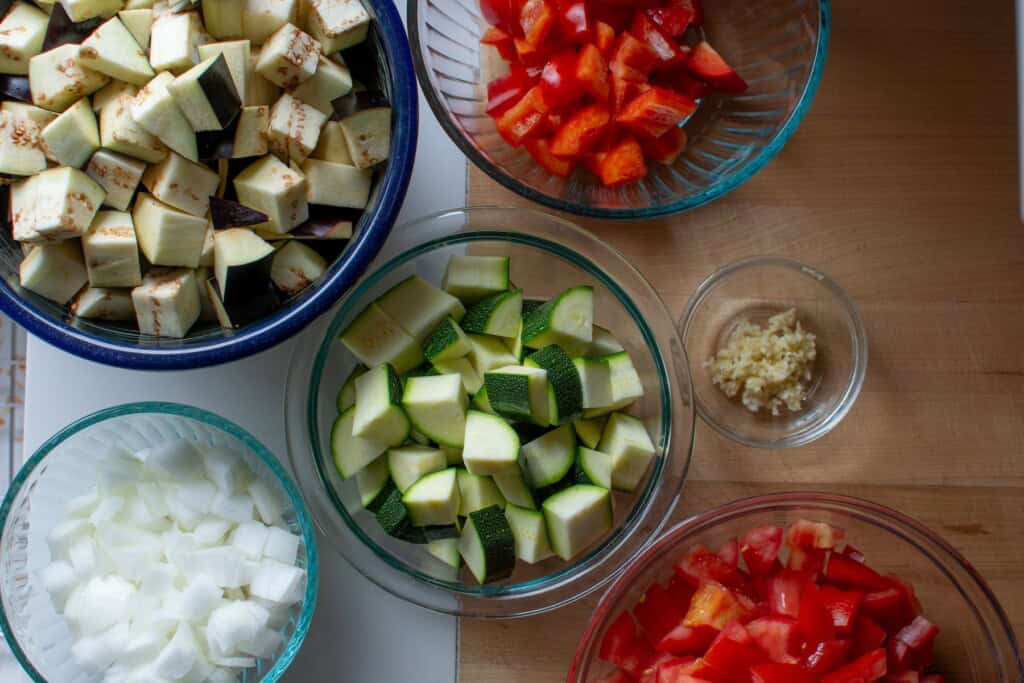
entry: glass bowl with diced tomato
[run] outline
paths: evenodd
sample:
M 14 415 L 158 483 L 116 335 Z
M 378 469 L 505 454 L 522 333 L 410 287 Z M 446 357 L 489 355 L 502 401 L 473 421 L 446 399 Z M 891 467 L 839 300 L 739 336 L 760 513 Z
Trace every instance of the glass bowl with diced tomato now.
M 425 95 L 443 128 L 469 159 L 498 182 L 527 198 L 562 211 L 603 218 L 630 219 L 664 216 L 699 207 L 737 188 L 765 166 L 793 134 L 810 106 L 823 70 L 829 35 L 829 0 L 763 0 L 757 3 L 729 0 L 408 0 L 409 27 L 415 67 Z
M 1006 614 L 978 571 L 949 544 L 920 523 L 896 511 L 868 501 L 823 493 L 795 492 L 743 499 L 678 524 L 625 570 L 598 605 L 579 644 L 568 678 L 569 683 L 872 683 L 1016 682 L 1024 679 L 1020 650 Z

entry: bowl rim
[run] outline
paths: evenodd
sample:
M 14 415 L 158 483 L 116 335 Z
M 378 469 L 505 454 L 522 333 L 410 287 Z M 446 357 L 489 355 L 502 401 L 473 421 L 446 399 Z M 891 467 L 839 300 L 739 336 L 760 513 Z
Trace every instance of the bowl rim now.
M 302 607 L 294 632 L 273 666 L 259 679 L 258 683 L 275 683 L 291 665 L 308 633 L 316 607 L 319 584 L 319 555 L 314 524 L 299 489 L 275 455 L 250 433 L 230 420 L 202 408 L 172 402 L 144 401 L 111 406 L 77 419 L 46 440 L 20 468 L 0 503 L 0 536 L 6 527 L 9 515 L 15 500 L 32 473 L 46 460 L 47 456 L 68 439 L 89 428 L 113 418 L 133 415 L 160 414 L 188 418 L 222 431 L 245 445 L 268 467 L 285 490 L 298 520 L 306 550 L 307 575 Z M 37 683 L 48 683 L 32 663 L 14 635 L 2 604 L 0 602 L 0 633 L 24 671 Z
M 832 410 L 820 419 L 809 429 L 775 439 L 757 439 L 730 428 L 727 424 L 715 419 L 706 408 L 695 385 L 694 397 L 698 412 L 704 422 L 722 435 L 740 444 L 757 449 L 773 449 L 797 447 L 808 444 L 826 435 L 845 418 L 854 405 L 865 382 L 869 350 L 869 345 L 864 323 L 853 300 L 835 280 L 819 269 L 791 258 L 773 255 L 765 255 L 740 259 L 715 270 L 700 283 L 691 296 L 678 323 L 680 336 L 685 345 L 694 315 L 717 285 L 731 276 L 748 269 L 764 266 L 789 269 L 816 280 L 830 291 L 846 313 L 852 332 L 854 358 L 853 367 L 840 399 Z
M 375 14 L 385 57 L 391 74 L 391 105 L 395 121 L 389 161 L 381 181 L 376 212 L 366 217 L 361 227 L 329 269 L 323 282 L 307 296 L 281 309 L 271 316 L 254 324 L 210 340 L 169 349 L 107 339 L 69 324 L 67 313 L 59 317 L 50 315 L 19 294 L 17 286 L 0 277 L 0 310 L 33 334 L 50 344 L 82 358 L 108 365 L 139 370 L 175 370 L 200 368 L 241 359 L 272 347 L 291 337 L 331 307 L 357 280 L 381 248 L 397 219 L 411 178 L 418 137 L 417 85 L 404 25 L 393 3 L 388 0 L 364 0 Z
M 619 575 L 601 598 L 578 642 L 567 678 L 567 683 L 572 683 L 578 679 L 585 654 L 592 640 L 635 580 L 646 568 L 646 563 L 667 548 L 678 544 L 687 537 L 717 523 L 743 517 L 752 512 L 775 509 L 810 508 L 834 509 L 866 521 L 872 517 L 879 518 L 896 528 L 886 530 L 901 535 L 932 559 L 932 554 L 905 536 L 906 532 L 918 534 L 965 571 L 966 578 L 986 598 L 998 624 L 1013 650 L 1013 657 L 1019 677 L 1024 678 L 1024 666 L 1019 643 L 1008 615 L 989 585 L 969 560 L 941 536 L 916 519 L 893 508 L 857 497 L 810 490 L 798 490 L 741 498 L 680 521 L 634 559 Z
M 667 216 L 692 210 L 719 199 L 746 183 L 773 159 L 797 130 L 809 110 L 822 78 L 830 39 L 831 13 L 830 0 L 819 0 L 818 40 L 809 76 L 797 103 L 776 135 L 747 165 L 743 171 L 708 189 L 687 199 L 643 209 L 604 208 L 556 198 L 527 186 L 498 168 L 469 143 L 461 129 L 454 124 L 434 85 L 431 72 L 422 56 L 424 49 L 420 36 L 421 0 L 406 0 L 410 43 L 416 74 L 426 99 L 436 118 L 447 135 L 476 166 L 504 187 L 527 199 L 553 209 L 585 217 L 618 220 L 643 220 Z M 475 9 L 463 6 L 467 11 L 475 13 Z
M 304 452 L 298 453 L 289 434 L 289 457 L 302 485 L 315 485 L 313 519 L 329 539 L 335 539 L 320 517 L 323 511 L 340 518 L 347 533 L 381 565 L 373 568 L 395 572 L 424 590 L 402 592 L 343 549 L 344 539 L 332 544 L 355 569 L 377 585 L 407 601 L 435 611 L 479 618 L 514 618 L 545 612 L 582 598 L 608 582 L 622 569 L 620 564 L 584 587 L 574 587 L 572 594 L 561 594 L 581 570 L 585 575 L 603 568 L 616 553 L 627 551 L 624 561 L 643 551 L 667 523 L 682 493 L 692 459 L 696 433 L 696 409 L 679 406 L 681 397 L 694 395 L 688 361 L 666 307 L 654 288 L 621 253 L 564 218 L 533 209 L 482 206 L 441 211 L 416 220 L 403 227 L 412 234 L 411 228 L 452 216 L 494 211 L 536 214 L 613 254 L 647 286 L 667 317 L 661 323 L 679 346 L 675 349 L 665 349 L 630 294 L 608 276 L 596 262 L 573 247 L 543 235 L 506 230 L 466 228 L 458 232 L 428 237 L 416 237 L 413 245 L 387 259 L 364 278 L 342 301 L 328 331 L 308 343 L 312 350 L 297 346 L 289 372 L 289 383 L 301 375 L 309 384 L 296 401 L 301 403 L 301 417 L 295 424 Z M 447 245 L 499 241 L 529 246 L 563 259 L 587 273 L 612 293 L 638 326 L 657 373 L 659 385 L 659 409 L 663 424 L 659 438 L 664 456 L 657 461 L 644 491 L 638 495 L 629 515 L 608 539 L 585 555 L 549 574 L 509 586 L 456 586 L 392 559 L 392 554 L 368 537 L 346 508 L 326 476 L 317 453 L 321 451 L 314 376 L 320 374 L 337 336 L 336 330 L 361 302 L 368 289 L 396 269 Z M 679 486 L 667 498 L 658 498 L 665 473 L 672 473 L 668 458 L 685 450 L 686 456 L 679 473 Z M 432 598 L 434 590 L 475 604 L 446 607 Z M 491 612 L 483 604 L 511 600 L 523 606 L 511 610 Z M 686 425 L 688 412 L 689 439 L 676 433 L 676 419 Z M 632 535 L 642 530 L 646 536 L 630 548 Z M 299 367 L 303 355 L 310 356 L 309 367 Z M 291 432 L 293 421 L 286 406 L 286 424 Z M 676 367 L 680 361 L 686 364 L 684 379 Z M 644 520 L 645 513 L 655 512 L 658 519 Z M 632 524 L 632 533 L 620 533 Z M 552 593 L 556 600 L 544 602 Z

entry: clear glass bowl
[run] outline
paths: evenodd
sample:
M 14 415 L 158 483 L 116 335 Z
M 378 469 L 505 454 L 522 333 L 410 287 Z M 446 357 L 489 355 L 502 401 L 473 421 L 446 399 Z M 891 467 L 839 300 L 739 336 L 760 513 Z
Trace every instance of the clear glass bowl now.
M 619 578 L 600 601 L 580 641 L 567 679 L 569 683 L 590 682 L 611 670 L 611 666 L 597 659 L 597 651 L 609 624 L 623 611 L 633 607 L 651 583 L 671 576 L 673 563 L 689 548 L 698 543 L 713 548 L 760 525 L 785 526 L 801 518 L 827 522 L 845 530 L 848 541 L 864 553 L 873 567 L 883 573 L 894 573 L 913 584 L 926 616 L 942 629 L 936 644 L 935 670 L 944 673 L 947 681 L 961 683 L 1017 683 L 1024 679 L 1024 669 L 1018 644 L 1006 614 L 981 575 L 953 547 L 920 523 L 892 509 L 860 499 L 814 492 L 797 492 L 768 495 L 735 502 L 681 522 L 642 554 Z
M 544 612 L 582 597 L 608 581 L 665 524 L 679 496 L 691 458 L 695 421 L 687 360 L 664 304 L 650 285 L 618 252 L 570 223 L 533 210 L 476 208 L 448 211 L 427 217 L 397 230 L 379 264 L 344 300 L 323 338 L 310 337 L 295 350 L 289 375 L 285 405 L 289 453 L 297 480 L 326 539 L 365 576 L 396 596 L 436 611 L 475 617 L 512 617 Z M 428 554 L 423 547 L 394 539 L 383 532 L 373 515 L 361 508 L 353 481 L 342 482 L 330 457 L 330 429 L 337 415 L 336 396 L 357 360 L 337 341 L 338 334 L 363 308 L 394 284 L 415 273 L 438 285 L 450 255 L 467 253 L 512 256 L 512 280 L 531 297 L 550 296 L 572 285 L 592 284 L 595 290 L 595 320 L 613 331 L 631 355 L 645 387 L 645 397 L 632 409 L 646 424 L 659 453 L 635 496 L 616 495 L 616 529 L 570 565 L 554 558 L 532 566 L 520 561 L 508 581 L 480 586 L 466 573 L 458 573 Z
M 843 419 L 854 403 L 864 382 L 868 353 L 865 329 L 853 302 L 831 278 L 812 267 L 782 257 L 756 257 L 728 265 L 708 277 L 694 293 L 680 322 L 680 335 L 694 364 L 694 387 L 699 415 L 713 428 L 728 438 L 752 447 L 781 448 L 804 445 L 825 435 Z M 744 320 L 763 325 L 770 316 L 794 307 L 800 324 L 816 335 L 817 356 L 812 371 L 811 388 L 802 410 L 793 413 L 784 406 L 775 418 L 765 409 L 753 414 L 737 398 L 729 398 L 713 381 L 706 363 L 726 341 L 738 322 Z
M 523 149 L 512 149 L 497 132 L 494 121 L 486 114 L 486 90 L 490 68 L 482 64 L 480 38 L 487 28 L 476 0 L 408 0 L 409 34 L 417 76 L 430 105 L 445 131 L 472 162 L 505 187 L 533 201 L 573 214 L 614 219 L 637 219 L 667 215 L 699 207 L 722 196 L 746 182 L 778 153 L 806 115 L 822 75 L 829 38 L 830 12 L 828 0 L 720 0 L 704 3 L 705 36 L 751 85 L 747 94 L 707 97 L 686 125 L 689 146 L 673 166 L 650 164 L 650 175 L 643 181 L 609 189 L 580 167 L 566 180 L 543 171 Z
M 80 668 L 71 655 L 71 633 L 64 619 L 56 613 L 38 572 L 51 560 L 46 535 L 62 518 L 65 501 L 87 492 L 97 482 L 96 463 L 114 444 L 135 451 L 179 437 L 238 453 L 258 478 L 268 484 L 288 504 L 282 519 L 301 539 L 298 565 L 307 571 L 306 587 L 302 602 L 292 608 L 290 620 L 282 629 L 283 642 L 271 658 L 259 660 L 256 667 L 243 672 L 242 683 L 272 683 L 280 679 L 295 657 L 309 629 L 316 603 L 319 575 L 315 531 L 296 486 L 275 457 L 249 433 L 225 419 L 201 409 L 170 403 L 142 402 L 108 408 L 74 422 L 44 443 L 22 467 L 0 505 L 0 629 L 25 672 L 37 683 L 56 682 L 91 683 L 101 678 Z

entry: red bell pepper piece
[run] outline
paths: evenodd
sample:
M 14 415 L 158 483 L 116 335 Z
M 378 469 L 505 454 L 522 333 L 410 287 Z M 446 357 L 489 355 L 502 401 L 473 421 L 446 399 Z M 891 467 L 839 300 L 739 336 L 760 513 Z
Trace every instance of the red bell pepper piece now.
M 661 69 L 654 73 L 651 78 L 652 84 L 667 88 L 684 94 L 694 100 L 698 100 L 708 96 L 712 91 L 711 86 L 697 79 L 690 74 L 685 62 L 666 69 Z
M 594 683 L 632 683 L 632 680 L 624 671 L 617 669 L 612 672 L 594 681 Z
M 685 96 L 662 88 L 653 87 L 630 102 L 616 116 L 617 123 L 635 132 L 651 138 L 658 138 L 681 123 L 696 110 L 697 104 Z M 728 570 L 730 575 L 739 573 L 735 566 L 722 560 L 720 556 L 715 556 L 723 568 Z M 727 585 L 740 586 L 746 583 L 741 574 L 739 579 L 730 579 Z
M 797 650 L 797 622 L 793 618 L 774 616 L 766 616 L 750 622 L 745 626 L 754 641 L 768 656 L 774 662 L 790 662 L 794 661 L 793 653 Z
M 638 637 L 636 626 L 629 612 L 622 612 L 610 626 L 602 640 L 599 650 L 599 658 L 617 666 L 633 678 L 638 678 L 642 671 L 644 665 L 651 657 L 653 653 L 647 643 Z
M 481 12 L 488 23 L 500 29 L 506 33 L 517 33 L 520 29 L 518 18 L 518 0 L 480 0 Z
M 497 117 L 521 100 L 533 85 L 532 80 L 524 69 L 519 65 L 513 65 L 509 73 L 492 81 L 488 86 L 488 96 L 487 113 L 493 117 Z
M 659 26 L 653 21 L 647 13 L 642 10 L 638 10 L 635 15 L 631 27 L 631 33 L 646 45 L 658 58 L 657 68 L 668 67 L 687 60 L 687 56 L 673 39 L 663 32 Z
M 559 157 L 551 153 L 550 149 L 551 141 L 548 137 L 539 139 L 529 139 L 524 141 L 523 146 L 535 161 L 546 170 L 559 177 L 568 177 L 572 172 L 576 164 L 575 160 Z
M 681 623 L 674 628 L 663 637 L 656 647 L 658 651 L 671 653 L 677 655 L 702 655 L 718 634 L 718 629 L 707 625 L 691 626 Z M 600 168 L 598 167 L 596 176 L 600 174 Z
M 815 522 L 807 520 L 798 520 L 787 529 L 785 539 L 788 546 L 793 547 L 811 548 L 829 550 L 835 547 L 842 541 L 845 535 L 842 530 L 823 522 Z
M 767 526 L 751 529 L 740 541 L 740 552 L 750 574 L 757 576 L 767 575 L 773 571 L 782 545 L 783 531 L 780 527 Z
M 865 593 L 858 591 L 845 591 L 830 585 L 821 587 L 820 593 L 825 606 L 830 614 L 837 633 L 842 637 L 848 636 L 852 633 L 860 608 Z
M 891 670 L 920 669 L 930 666 L 933 656 L 934 642 L 939 633 L 939 628 L 922 616 L 918 616 L 909 624 L 901 629 L 896 634 L 889 642 L 888 660 Z
M 863 564 L 867 561 L 863 553 L 851 545 L 847 544 L 845 548 L 843 549 L 842 554 L 852 560 Z
M 723 93 L 736 94 L 745 92 L 748 88 L 747 84 L 707 42 L 701 41 L 695 46 L 690 55 L 687 65 L 691 73 Z
M 646 10 L 648 17 L 660 27 L 662 31 L 670 37 L 677 37 L 683 35 L 693 20 L 694 14 L 692 8 L 677 6 L 675 7 L 665 7 L 653 8 Z
M 914 619 L 917 613 L 903 592 L 897 588 L 892 587 L 879 591 L 867 592 L 862 603 L 862 610 L 889 633 L 894 633 Z
M 543 67 L 547 58 L 547 51 L 544 45 L 537 46 L 523 38 L 515 38 L 513 42 L 516 52 L 517 60 L 527 67 Z
M 836 631 L 832 621 L 832 617 L 825 604 L 819 588 L 812 583 L 805 586 L 800 602 L 800 607 L 797 619 L 797 631 L 802 638 L 813 647 L 819 643 L 836 639 Z
M 860 563 L 840 554 L 832 554 L 825 569 L 825 576 L 828 581 L 843 585 L 872 590 L 878 590 L 887 588 L 891 583 L 865 564 Z
M 575 70 L 575 80 L 585 93 L 602 102 L 607 101 L 610 95 L 611 87 L 607 65 L 598 47 L 593 44 L 587 44 L 582 47 L 576 59 Z
M 820 574 L 824 567 L 828 551 L 820 549 L 801 547 L 791 547 L 788 560 L 787 566 L 790 570 L 802 573 L 809 577 L 817 578 Z
M 850 663 L 825 675 L 821 679 L 821 683 L 871 683 L 884 677 L 887 672 L 886 654 L 885 650 L 880 648 L 864 655 Z
M 745 576 L 736 568 L 731 566 L 715 553 L 700 545 L 696 545 L 677 561 L 674 567 L 675 574 L 688 581 L 696 588 L 706 581 L 713 581 L 729 588 L 745 588 L 748 582 Z
M 939 674 L 931 674 L 923 677 L 920 681 L 920 683 L 945 683 L 945 677 Z
M 768 662 L 768 657 L 755 643 L 744 626 L 737 621 L 728 623 L 703 656 L 703 661 L 713 669 L 723 674 L 726 680 L 741 683 L 749 682 L 749 670 L 755 665 Z
M 525 139 L 538 136 L 545 128 L 546 116 L 549 110 L 540 91 L 539 86 L 534 86 L 516 103 L 498 118 L 497 128 L 502 137 L 512 146 L 517 147 L 521 145 Z
M 887 637 L 886 631 L 867 615 L 862 613 L 856 620 L 853 633 L 852 656 L 858 657 L 868 652 L 883 646 Z
M 784 571 L 769 578 L 768 583 L 768 602 L 773 612 L 778 615 L 796 618 L 800 612 L 801 598 L 806 581 L 806 577 L 792 571 Z
M 693 658 L 682 659 L 678 658 L 673 655 L 665 653 L 656 653 L 653 657 L 646 662 L 637 683 L 656 683 L 658 672 L 661 668 L 663 664 L 667 664 L 680 661 L 685 663 Z
M 690 25 L 697 26 L 701 26 L 704 22 L 704 15 L 702 7 L 702 0 L 669 0 L 668 5 L 674 7 L 685 9 L 691 13 L 693 18 Z
M 648 589 L 641 600 L 634 608 L 634 616 L 648 642 L 653 646 L 657 647 L 662 638 L 680 624 L 685 616 L 686 610 L 678 605 L 665 587 L 658 583 L 654 583 Z
M 658 56 L 644 43 L 629 33 L 622 33 L 618 38 L 610 64 L 611 72 L 615 75 L 625 78 L 638 81 L 645 81 L 653 68 L 659 61 Z
M 578 157 L 589 152 L 601 141 L 607 130 L 611 119 L 611 115 L 607 107 L 602 104 L 595 104 L 583 108 L 574 113 L 555 134 L 551 147 L 551 152 L 559 156 Z
M 615 46 L 616 31 L 610 24 L 597 20 L 594 24 L 594 40 L 595 44 L 600 51 L 603 57 L 607 58 L 611 56 Z
M 693 669 L 692 661 L 681 660 L 660 664 L 656 676 L 655 683 L 708 683 L 706 679 L 698 678 L 688 672 Z
M 583 87 L 576 78 L 577 56 L 573 51 L 566 51 L 551 57 L 544 66 L 541 76 L 540 85 L 543 96 L 550 107 L 561 109 L 571 107 L 583 94 Z
M 721 559 L 734 568 L 738 568 L 739 552 L 739 544 L 737 538 L 734 538 L 723 544 L 719 549 L 717 554 Z
M 834 670 L 846 662 L 850 649 L 850 640 L 834 640 L 820 643 L 807 655 L 804 661 L 804 666 L 814 673 L 821 675 Z
M 650 89 L 650 85 L 643 81 L 634 80 L 613 74 L 611 77 L 611 100 L 612 110 L 616 112 L 622 111 L 628 103 L 632 101 Z
M 666 587 L 670 597 L 684 612 L 689 609 L 695 591 L 688 582 L 676 575 L 673 575 L 668 582 Z
M 526 0 L 522 5 L 519 15 L 519 24 L 522 30 L 524 39 L 533 46 L 538 48 L 544 43 L 557 21 L 556 13 L 548 0 Z
M 733 592 L 721 585 L 714 583 L 705 583 L 695 593 L 684 621 L 686 626 L 710 626 L 720 631 L 728 622 L 742 618 L 748 610 Z M 636 142 L 631 138 L 627 138 L 609 152 L 609 157 L 618 150 L 619 159 L 615 163 L 623 165 L 622 176 L 636 174 L 643 164 L 642 150 L 637 143 L 635 151 L 629 141 Z M 627 168 L 625 164 L 633 161 L 633 156 L 639 156 L 640 162 L 634 169 Z M 614 176 L 615 168 L 610 168 L 609 173 Z M 608 164 L 607 156 L 603 163 Z
M 499 28 L 492 26 L 486 30 L 481 39 L 481 43 L 495 47 L 503 59 L 507 61 L 513 61 L 517 59 L 517 54 L 512 36 Z
M 818 677 L 800 665 L 789 663 L 773 663 L 755 665 L 750 671 L 750 683 L 818 683 Z
M 560 0 L 559 5 L 558 18 L 559 34 L 565 41 L 576 44 L 582 44 L 592 41 L 593 35 L 591 15 L 586 0 Z

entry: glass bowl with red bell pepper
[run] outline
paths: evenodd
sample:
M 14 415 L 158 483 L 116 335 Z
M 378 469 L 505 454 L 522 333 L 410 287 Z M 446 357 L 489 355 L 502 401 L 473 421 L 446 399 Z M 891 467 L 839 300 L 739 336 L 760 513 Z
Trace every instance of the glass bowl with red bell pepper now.
M 410 31 L 414 60 L 424 93 L 444 129 L 476 165 L 507 187 L 535 201 L 575 214 L 622 219 L 652 217 L 688 210 L 718 198 L 748 180 L 781 149 L 806 113 L 820 78 L 828 42 L 829 8 L 827 0 L 766 0 L 753 4 L 736 0 L 409 0 Z
M 1005 612 L 981 576 L 953 547 L 918 522 L 894 510 L 864 500 L 820 493 L 798 492 L 740 500 L 678 524 L 630 565 L 601 600 L 580 642 L 568 678 L 569 683 L 887 683 L 1017 682 L 1024 676 L 1019 648 Z

